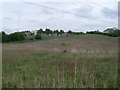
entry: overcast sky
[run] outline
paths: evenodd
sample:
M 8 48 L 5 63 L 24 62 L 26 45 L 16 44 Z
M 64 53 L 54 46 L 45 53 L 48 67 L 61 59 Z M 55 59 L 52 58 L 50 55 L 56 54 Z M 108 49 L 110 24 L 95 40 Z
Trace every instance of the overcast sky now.
M 75 31 L 80 31 L 84 32 L 92 30 L 97 30 L 97 29 L 101 31 L 105 30 L 108 27 L 118 27 L 118 1 L 120 0 L 99 0 L 102 2 L 100 2 L 96 0 L 92 0 L 88 2 L 87 0 L 61 0 L 52 2 L 54 1 L 52 0 L 45 0 L 44 2 L 40 0 L 37 2 L 33 1 L 29 2 L 25 0 L 23 0 L 20 2 L 15 2 L 18 0 L 13 0 L 13 2 L 7 2 L 7 0 L 3 0 L 5 1 L 0 4 L 1 11 L 2 9 L 2 14 L 0 14 L 1 19 L 0 19 L 2 24 L 1 31 L 5 31 L 7 33 L 11 33 L 16 31 L 31 30 L 36 30 L 40 28 L 44 28 L 42 29 L 49 28 L 54 30 L 58 29 L 62 29 L 66 31 L 70 30 Z

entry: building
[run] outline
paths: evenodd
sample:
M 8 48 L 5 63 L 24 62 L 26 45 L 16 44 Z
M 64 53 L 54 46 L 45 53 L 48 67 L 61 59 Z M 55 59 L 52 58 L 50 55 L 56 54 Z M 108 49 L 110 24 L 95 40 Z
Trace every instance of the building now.
M 26 36 L 28 36 L 32 35 L 32 32 L 28 31 L 22 31 L 23 34 L 24 32 Z
M 111 28 L 108 28 L 102 32 L 107 33 L 111 33 L 115 30 L 117 30 L 117 28 L 113 27 L 115 28 L 109 27 Z
M 30 32 L 32 32 L 32 35 L 37 35 L 37 32 L 39 31 L 35 30 Z
M 66 32 L 62 34 L 62 36 L 66 36 L 66 37 L 70 35 Z

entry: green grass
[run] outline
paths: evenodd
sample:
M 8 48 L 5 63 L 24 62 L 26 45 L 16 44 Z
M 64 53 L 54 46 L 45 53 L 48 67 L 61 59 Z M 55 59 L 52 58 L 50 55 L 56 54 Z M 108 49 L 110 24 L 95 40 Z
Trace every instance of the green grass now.
M 105 36 L 97 35 L 82 35 L 80 36 L 72 36 L 64 38 L 50 39 L 35 42 L 27 43 L 23 43 L 3 44 L 3 58 L 2 63 L 3 61 L 2 84 L 3 88 L 56 88 L 117 88 L 118 67 L 117 44 L 117 38 L 113 38 Z M 71 52 L 72 48 L 76 48 L 75 52 Z M 54 49 L 57 48 L 57 50 Z M 66 50 L 66 52 L 63 51 Z

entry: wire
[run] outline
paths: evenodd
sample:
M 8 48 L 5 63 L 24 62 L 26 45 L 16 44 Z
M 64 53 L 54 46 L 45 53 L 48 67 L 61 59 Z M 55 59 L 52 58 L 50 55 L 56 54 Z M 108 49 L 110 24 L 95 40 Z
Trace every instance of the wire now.
M 73 14 L 77 16 L 79 16 L 85 18 L 91 18 L 86 16 L 85 16 L 74 13 L 67 11 L 62 10 L 51 7 L 50 7 L 43 5 L 30 2 L 24 2 L 30 4 L 31 4 L 45 8 L 54 10 L 59 11 L 63 13 Z
M 109 22 L 101 20 L 97 19 L 99 18 L 94 18 L 82 15 L 68 11 L 58 9 L 51 7 L 46 6 L 41 4 L 37 4 L 32 2 L 23 2 L 25 3 L 37 6 L 49 9 L 55 10 L 60 12 L 69 14 L 78 16 L 79 17 L 80 17 L 92 20 L 97 21 L 103 22 L 104 23 L 108 23 L 113 25 L 114 23 Z
M 119 15 L 118 12 L 113 10 L 106 7 L 104 7 L 105 9 L 110 11 L 118 15 Z M 95 2 L 91 2 L 91 4 L 101 7 L 103 7 L 103 6 Z

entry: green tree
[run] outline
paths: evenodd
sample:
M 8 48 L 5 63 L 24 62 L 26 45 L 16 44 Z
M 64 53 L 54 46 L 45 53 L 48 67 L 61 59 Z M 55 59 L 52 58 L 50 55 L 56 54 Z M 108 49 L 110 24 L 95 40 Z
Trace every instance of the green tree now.
M 41 34 L 44 33 L 43 29 L 41 27 L 37 32 L 37 34 Z
M 9 35 L 9 37 L 10 39 L 8 40 L 13 41 L 21 41 L 25 40 L 25 37 L 23 33 L 19 32 L 16 32 Z
M 63 34 L 65 32 L 62 30 L 60 30 L 60 34 Z
M 8 42 L 8 36 L 3 30 L 2 33 L 2 42 Z
M 68 32 L 68 34 L 72 34 L 73 33 L 70 29 Z
M 118 29 L 115 30 L 111 29 L 107 30 L 109 29 L 105 30 L 104 31 L 103 35 L 106 35 L 114 37 L 119 37 L 120 35 L 120 30 Z M 106 32 L 108 33 L 105 33 Z
M 46 28 L 45 33 L 48 34 L 52 34 L 52 31 L 51 30 Z
M 59 31 L 58 30 L 54 30 L 53 32 L 55 35 L 56 33 L 58 37 Z
M 41 40 L 41 36 L 42 35 L 38 34 L 36 36 L 35 34 L 35 39 L 40 40 Z
M 120 36 L 120 30 L 118 29 L 117 29 L 112 32 L 108 34 L 111 36 L 116 37 Z

